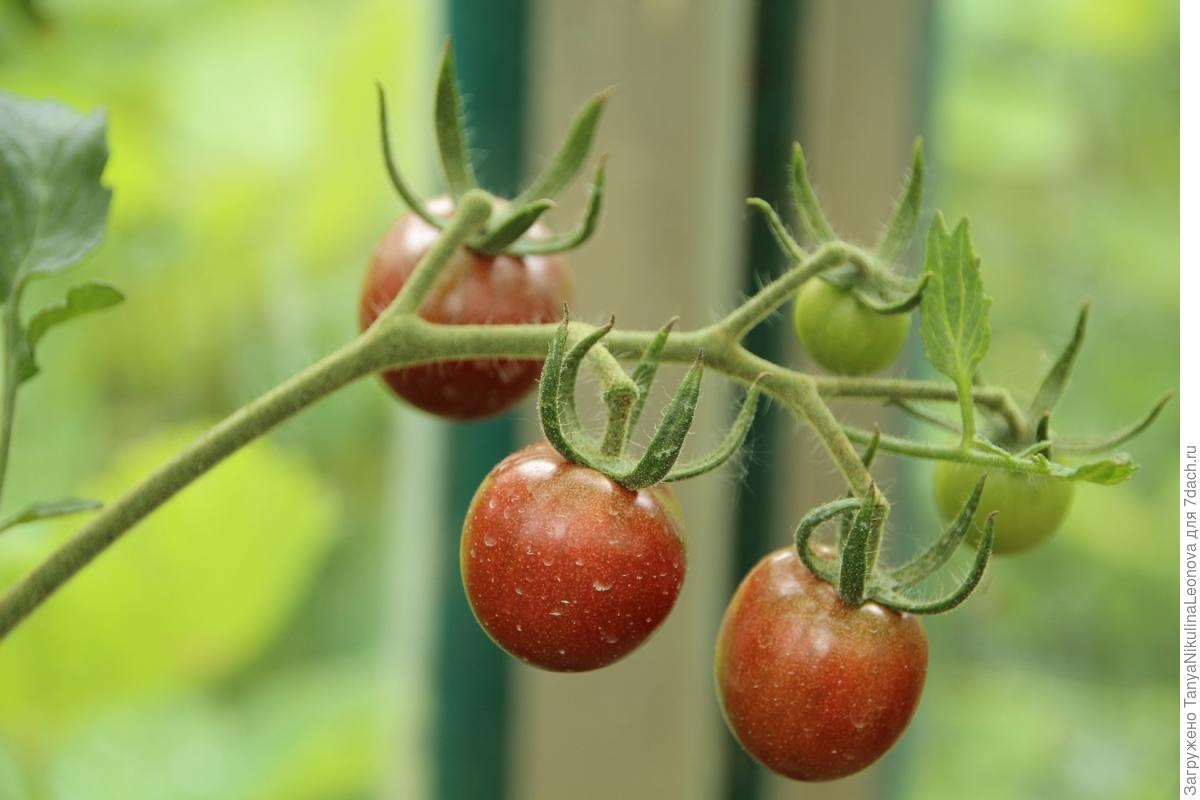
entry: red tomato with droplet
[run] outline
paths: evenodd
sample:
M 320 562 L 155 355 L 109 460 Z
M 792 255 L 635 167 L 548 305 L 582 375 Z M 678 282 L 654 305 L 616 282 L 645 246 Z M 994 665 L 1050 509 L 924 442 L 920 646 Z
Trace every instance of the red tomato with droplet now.
M 569 277 L 565 260 L 560 256 L 486 255 L 461 247 L 420 308 L 421 317 L 431 322 L 446 324 L 515 324 L 560 321 L 564 303 L 569 297 Z M 467 420 L 493 416 L 513 406 L 531 390 L 539 376 L 543 361 L 526 359 L 472 359 L 386 370 L 381 377 L 399 397 L 418 408 L 443 417 Z M 391 302 L 438 237 L 438 231 L 412 212 L 401 217 L 387 232 L 372 257 L 360 299 L 360 328 L 365 330 Z M 445 196 L 428 203 L 432 212 L 448 217 L 453 206 Z M 529 235 L 536 239 L 546 237 L 545 229 L 535 225 Z
M 686 559 L 681 517 L 673 494 L 665 485 L 632 492 L 594 469 L 570 463 L 544 441 L 515 452 L 492 470 L 475 494 L 463 527 L 460 552 L 462 580 L 472 611 L 488 635 L 507 652 L 533 666 L 563 672 L 591 670 L 611 664 L 637 648 L 659 627 L 674 605 L 684 580 Z
M 717 693 L 727 724 L 743 748 L 766 767 L 795 780 L 818 781 L 840 778 L 862 770 L 880 758 L 896 742 L 911 720 L 926 680 L 927 645 L 920 619 L 869 602 L 857 608 L 844 605 L 834 586 L 812 575 L 791 547 L 772 552 L 749 572 L 731 600 L 718 635 L 715 663 Z

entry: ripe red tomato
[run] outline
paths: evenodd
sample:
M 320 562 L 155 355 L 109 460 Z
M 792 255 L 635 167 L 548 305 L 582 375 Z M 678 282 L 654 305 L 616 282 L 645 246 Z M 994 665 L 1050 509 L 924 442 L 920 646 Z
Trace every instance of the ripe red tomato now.
M 559 321 L 569 293 L 569 278 L 565 260 L 560 256 L 486 255 L 462 248 L 421 306 L 420 315 L 431 322 L 450 324 L 515 324 Z M 543 361 L 523 359 L 489 359 L 454 361 L 385 371 L 381 377 L 398 396 L 415 406 L 438 416 L 464 420 L 488 417 L 510 408 L 529 392 L 539 376 Z M 360 328 L 365 330 L 390 303 L 439 234 L 434 228 L 411 212 L 401 217 L 387 232 L 373 255 L 360 298 Z M 448 216 L 453 206 L 445 196 L 428 204 L 435 213 Z M 535 239 L 546 235 L 536 224 L 530 233 Z
M 554 671 L 585 671 L 608 665 L 636 649 L 660 625 L 674 605 L 684 579 L 686 564 L 681 518 L 673 494 L 665 485 L 631 492 L 598 471 L 568 462 L 544 441 L 518 451 L 497 465 L 481 484 L 468 511 L 461 540 L 460 561 L 465 592 L 477 620 L 493 640 L 512 655 L 532 665 Z
M 727 724 L 743 748 L 766 767 L 796 780 L 816 781 L 840 778 L 862 770 L 883 755 L 897 740 L 911 719 L 923 688 L 927 663 L 926 639 L 919 619 L 869 602 L 855 609 L 844 604 L 833 586 L 810 573 L 792 547 L 772 552 L 750 571 L 731 600 L 718 635 L 715 663 L 717 693 Z

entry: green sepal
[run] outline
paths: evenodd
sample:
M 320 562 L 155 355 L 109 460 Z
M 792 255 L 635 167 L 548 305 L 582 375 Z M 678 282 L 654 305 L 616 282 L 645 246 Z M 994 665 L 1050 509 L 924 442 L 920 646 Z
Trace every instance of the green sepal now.
M 664 482 L 674 482 L 689 479 L 704 474 L 721 466 L 739 450 L 751 429 L 761 391 L 759 386 L 761 375 L 748 389 L 737 415 L 725 437 L 719 445 L 703 457 L 673 468 L 664 478 Z
M 506 250 L 529 230 L 543 214 L 555 205 L 553 200 L 543 199 L 515 208 L 486 231 L 476 242 L 471 243 L 472 249 L 487 254 L 495 254 Z
M 448 40 L 443 50 L 436 88 L 435 103 L 435 133 L 442 166 L 451 196 L 456 200 L 470 190 L 479 187 L 470 161 L 462 102 L 457 85 L 451 44 Z
M 664 413 L 663 418 L 637 464 L 626 474 L 614 478 L 628 489 L 637 490 L 662 482 L 676 462 L 692 423 L 699 397 L 703 370 L 703 354 L 701 351 L 684 377 Z
M 1168 392 L 1140 419 L 1130 425 L 1111 434 L 1099 437 L 1089 438 L 1055 438 L 1053 442 L 1056 449 L 1065 452 L 1081 454 L 1097 453 L 1110 451 L 1144 431 L 1154 422 L 1173 397 L 1174 392 Z
M 615 324 L 615 317 L 610 316 L 608 322 L 582 338 L 572 347 L 567 350 L 563 358 L 560 373 L 560 392 L 558 398 L 559 411 L 569 435 L 576 437 L 583 447 L 589 446 L 588 436 L 578 414 L 575 392 L 579 372 L 588 352 L 608 334 Z M 566 312 L 564 307 L 564 319 L 566 319 Z
M 985 473 L 976 483 L 971 494 L 955 519 L 941 536 L 926 550 L 902 566 L 890 571 L 888 578 L 898 589 L 921 583 L 948 562 L 965 539 L 971 528 L 973 519 L 981 500 L 987 477 Z
M 881 521 L 877 513 L 877 488 L 873 482 L 862 499 L 841 548 L 839 577 L 837 585 L 838 592 L 843 602 L 852 607 L 861 605 L 866 598 L 866 592 L 878 552 L 879 530 Z
M 924 176 L 924 164 L 922 150 L 922 142 L 919 137 L 914 143 L 912 163 L 904 192 L 894 210 L 891 218 L 874 249 L 875 254 L 886 263 L 891 264 L 897 262 L 909 245 L 916 230 L 921 211 Z
M 392 149 L 385 92 L 382 85 L 377 82 L 380 130 L 385 165 L 392 185 L 404 203 L 425 222 L 440 231 L 445 227 L 447 221 L 432 212 L 417 193 L 407 184 L 396 164 Z
M 76 498 L 65 498 L 53 501 L 46 501 L 35 503 L 11 515 L 0 520 L 0 532 L 20 525 L 39 520 L 96 510 L 103 507 L 102 503 L 96 500 Z
M 877 423 L 874 428 L 874 434 L 866 446 L 860 457 L 864 467 L 869 469 L 872 464 L 877 453 L 881 437 L 881 431 Z M 843 515 L 839 521 L 839 529 L 837 541 L 839 552 L 844 545 L 845 540 L 849 533 L 852 520 L 848 515 Z M 853 492 L 847 491 L 846 498 L 854 498 Z
M 969 597 L 978 586 L 984 574 L 992 552 L 994 537 L 994 526 L 995 512 L 987 517 L 981 539 L 971 568 L 967 576 L 957 589 L 942 598 L 931 600 L 913 598 L 891 587 L 878 587 L 873 590 L 871 599 L 898 611 L 923 615 L 943 613 L 954 609 Z
M 123 301 L 124 295 L 111 285 L 95 282 L 89 282 L 69 288 L 64 302 L 41 309 L 30 318 L 24 330 L 19 332 L 16 347 L 15 377 L 18 384 L 28 380 L 36 375 L 39 369 L 36 359 L 36 348 L 43 336 L 51 329 L 83 315 L 108 308 Z
M 850 497 L 828 502 L 813 509 L 803 516 L 794 533 L 794 545 L 798 555 L 810 572 L 824 580 L 836 586 L 838 582 L 836 560 L 820 557 L 809 547 L 808 542 L 821 524 L 836 517 L 843 517 L 858 509 L 862 501 L 857 498 Z
M 795 263 L 803 261 L 807 256 L 803 249 L 791 235 L 775 210 L 768 202 L 760 198 L 753 197 L 746 200 L 747 204 L 761 213 L 765 220 L 769 229 L 784 255 L 791 261 Z
M 801 145 L 797 141 L 793 147 L 792 172 L 792 184 L 793 198 L 801 224 L 808 237 L 809 242 L 817 244 L 831 241 L 837 238 L 831 226 L 825 217 L 810 181 L 808 174 L 806 161 Z
M 866 291 L 861 288 L 855 288 L 855 295 L 859 302 L 876 313 L 884 315 L 890 315 L 908 313 L 920 306 L 925 291 L 931 279 L 930 273 L 924 273 L 907 292 L 894 290 L 890 287 L 881 291 L 879 287 L 872 291 Z
M 577 415 L 572 420 L 573 401 L 564 401 L 563 396 L 563 368 L 569 332 L 569 317 L 566 313 L 550 343 L 539 383 L 538 404 L 539 420 L 546 439 L 563 457 L 572 462 L 585 464 L 589 462 L 575 445 L 572 434 L 578 434 L 580 430 Z
M 606 180 L 606 168 L 607 158 L 603 156 L 599 159 L 593 182 L 590 186 L 584 215 L 574 230 L 544 239 L 527 239 L 515 242 L 507 251 L 519 255 L 549 255 L 573 250 L 581 246 L 589 240 L 596 230 L 603 205 Z
M 539 176 L 514 200 L 514 204 L 521 205 L 544 198 L 554 199 L 572 181 L 582 167 L 593 144 L 596 129 L 604 108 L 615 89 L 609 88 L 593 96 L 583 107 L 573 122 L 565 139 L 559 150 Z
M 1030 406 L 1029 415 L 1030 419 L 1039 419 L 1053 410 L 1066 387 L 1075 361 L 1081 349 L 1086 331 L 1089 312 L 1089 307 L 1084 304 L 1078 316 L 1072 337 L 1049 371 L 1040 386 Z
M 678 321 L 678 317 L 673 317 L 658 330 L 636 364 L 632 374 L 632 379 L 637 387 L 639 393 L 630 417 L 630 427 L 635 426 L 640 419 L 647 401 L 660 363 L 661 353 L 674 326 Z

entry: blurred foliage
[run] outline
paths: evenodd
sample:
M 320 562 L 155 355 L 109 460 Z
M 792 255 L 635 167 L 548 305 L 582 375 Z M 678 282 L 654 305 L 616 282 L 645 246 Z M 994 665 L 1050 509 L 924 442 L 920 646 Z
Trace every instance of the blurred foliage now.
M 1004 2 L 938 4 L 929 138 L 936 203 L 952 214 L 968 213 L 992 306 L 993 344 L 982 370 L 988 381 L 1012 387 L 1025 403 L 1069 334 L 1080 304 L 1093 305 L 1087 341 L 1058 414 L 1056 429 L 1065 434 L 1099 433 L 1132 421 L 1178 381 L 1178 34 L 1176 5 L 1162 0 L 1016 0 Z M 1066 525 L 1049 544 L 1017 560 L 995 560 L 985 589 L 956 614 L 930 621 L 931 664 L 926 696 L 897 772 L 906 779 L 888 795 L 909 798 L 1153 798 L 1171 796 L 1176 786 L 1177 556 L 1175 543 L 1178 406 L 1172 403 L 1151 431 L 1126 446 L 1142 469 L 1117 489 L 1081 485 Z M 914 464 L 908 477 L 917 506 L 928 507 L 930 466 Z M 934 530 L 931 513 L 921 529 Z
M 287 0 L 39 0 L 0 3 L 0 87 L 28 97 L 55 97 L 81 111 L 108 109 L 111 158 L 105 181 L 115 189 L 108 240 L 76 274 L 113 282 L 129 295 L 121 309 L 47 339 L 40 353 L 44 370 L 21 395 L 6 506 L 74 492 L 111 500 L 175 451 L 197 431 L 347 339 L 355 331 L 355 293 L 366 255 L 398 209 L 379 165 L 373 81 L 383 80 L 397 108 L 425 108 L 432 61 L 431 4 L 390 2 L 318 3 Z M 381 708 L 394 715 L 415 687 L 384 687 L 377 674 L 386 554 L 381 517 L 387 491 L 380 438 L 394 408 L 366 381 L 332 398 L 212 473 L 152 517 L 57 596 L 6 643 L 0 662 L 0 798 L 348 798 L 376 796 L 381 772 Z M 80 522 L 76 519 L 12 531 L 0 552 L 0 583 L 6 584 Z M 394 126 L 399 158 L 420 167 L 427 124 Z M 29 306 L 60 296 L 66 283 L 50 279 L 30 292 Z

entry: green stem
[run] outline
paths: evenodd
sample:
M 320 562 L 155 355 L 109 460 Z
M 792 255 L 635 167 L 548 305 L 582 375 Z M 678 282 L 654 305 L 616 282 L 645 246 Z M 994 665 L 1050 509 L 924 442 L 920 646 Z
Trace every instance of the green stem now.
M 882 450 L 905 456 L 930 460 L 951 461 L 972 464 L 1014 472 L 1042 475 L 1048 474 L 1045 469 L 1032 462 L 1012 458 L 978 449 L 964 449 L 957 445 L 945 446 L 926 443 L 888 435 L 880 435 L 878 447 Z M 843 425 L 843 431 L 850 440 L 861 443 L 868 443 L 876 436 L 875 432 Z
M 749 331 L 792 298 L 803 283 L 824 271 L 849 261 L 864 269 L 868 268 L 868 258 L 852 246 L 839 242 L 832 242 L 824 245 L 798 265 L 764 287 L 719 323 L 719 328 L 733 341 L 740 341 Z
M 20 303 L 21 286 L 17 285 L 4 308 L 3 319 L 4 343 L 3 365 L 2 369 L 3 387 L 0 391 L 0 495 L 2 495 L 6 480 L 10 452 L 14 415 L 15 417 L 17 387 L 16 364 L 14 358 L 19 326 L 18 308 Z
M 338 351 L 294 376 L 225 419 L 134 488 L 102 511 L 44 562 L 9 590 L 0 601 L 0 640 L 8 634 L 55 591 L 137 523 L 175 494 L 238 449 L 267 432 L 279 423 L 337 389 L 385 366 L 383 339 L 368 332 Z

